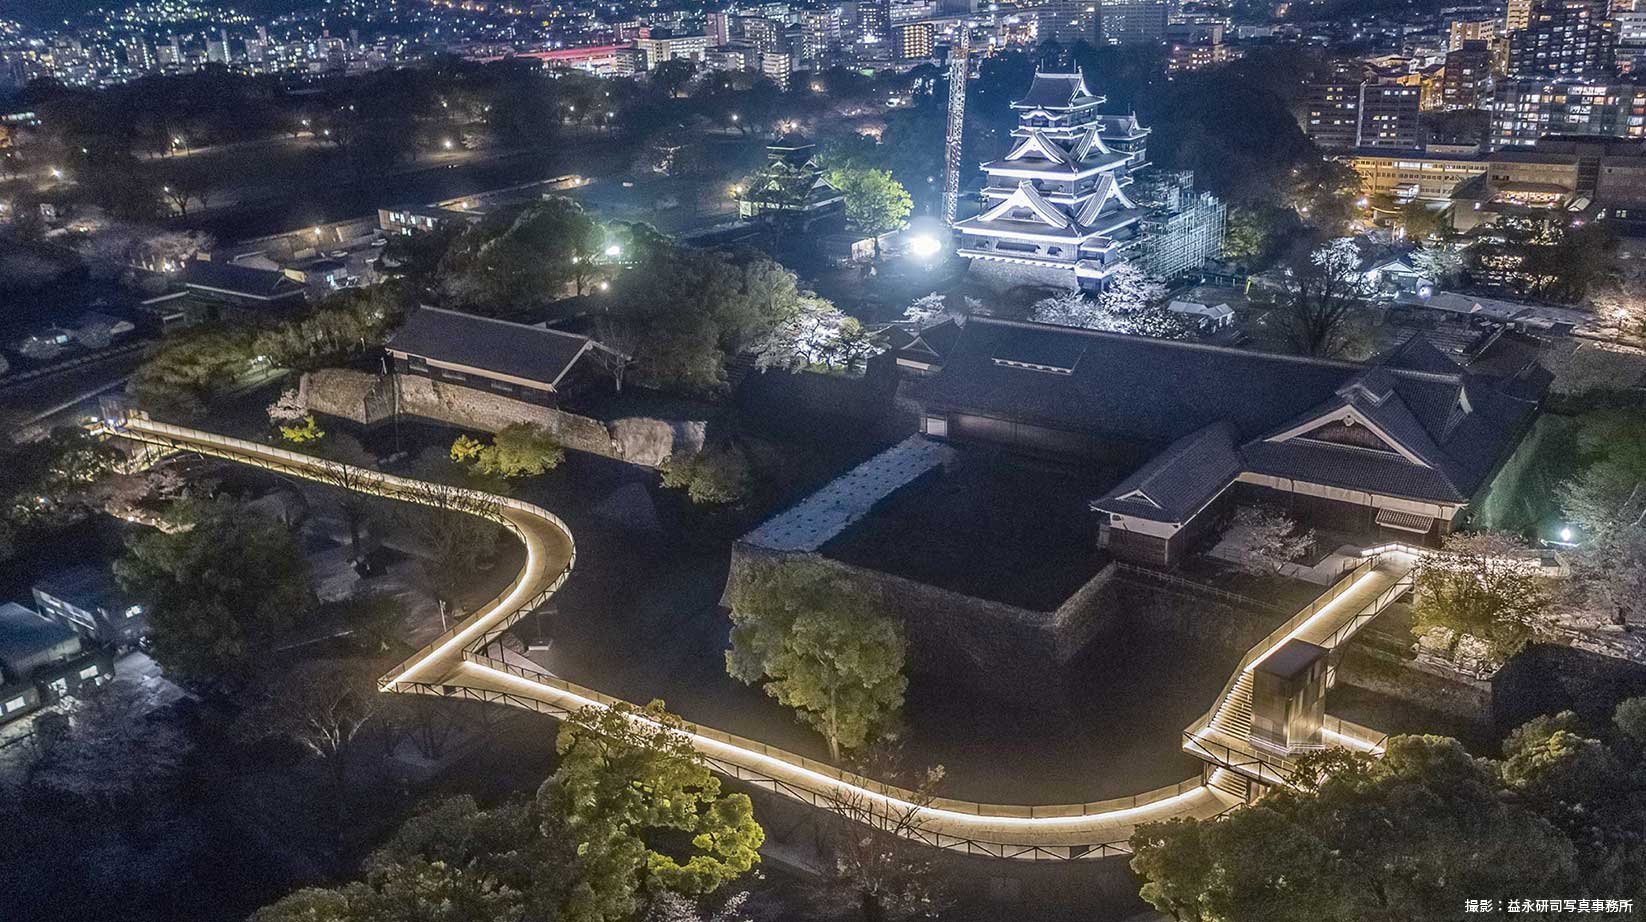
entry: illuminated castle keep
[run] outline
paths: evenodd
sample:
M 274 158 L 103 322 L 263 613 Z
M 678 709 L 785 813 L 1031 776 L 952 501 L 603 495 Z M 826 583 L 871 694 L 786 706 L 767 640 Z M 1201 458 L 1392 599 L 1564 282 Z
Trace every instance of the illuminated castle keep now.
M 1135 173 L 1147 165 L 1146 143 L 1150 130 L 1139 126 L 1134 116 L 1108 116 L 1098 113 L 1106 98 L 1090 92 L 1079 70 L 1068 74 L 1037 73 L 1026 96 L 1012 104 L 1020 116 L 1013 148 L 1002 159 L 982 164 L 987 176 L 982 213 L 955 225 L 961 236 L 959 253 L 970 260 L 971 271 L 1002 287 L 1031 284 L 1100 290 L 1118 266 L 1125 264 L 1146 213 L 1126 193 Z

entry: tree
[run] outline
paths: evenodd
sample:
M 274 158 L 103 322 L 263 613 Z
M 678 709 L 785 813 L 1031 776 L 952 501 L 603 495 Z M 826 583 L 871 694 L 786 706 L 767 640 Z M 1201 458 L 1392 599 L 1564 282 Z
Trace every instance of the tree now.
M 1356 346 L 1358 313 L 1365 308 L 1366 283 L 1360 269 L 1361 257 L 1353 239 L 1345 237 L 1333 240 L 1309 253 L 1307 260 L 1294 263 L 1290 271 L 1290 293 L 1278 310 L 1287 337 L 1294 350 L 1303 355 L 1333 357 L 1350 352 Z
M 496 433 L 490 446 L 464 434 L 453 442 L 450 453 L 452 460 L 466 465 L 481 475 L 508 478 L 540 475 L 558 466 L 564 458 L 564 451 L 544 427 L 529 423 L 512 423 Z
M 691 59 L 673 58 L 659 63 L 650 74 L 651 83 L 666 96 L 672 98 L 679 97 L 695 75 L 696 65 Z
M 941 764 L 909 777 L 901 747 L 878 742 L 852 763 L 850 770 L 859 776 L 909 788 L 905 805 L 890 809 L 858 789 L 836 789 L 825 803 L 833 818 L 827 832 L 833 874 L 826 887 L 848 891 L 864 922 L 887 922 L 938 915 L 950 902 L 928 844 L 915 839 L 921 829 L 921 818 L 935 801 L 945 773 Z
M 537 796 L 545 814 L 560 817 L 577 853 L 576 883 L 564 918 L 608 922 L 631 915 L 639 904 L 635 894 L 642 888 L 701 896 L 751 870 L 765 835 L 753 817 L 752 804 L 745 794 L 721 794 L 719 781 L 684 733 L 683 723 L 655 701 L 643 709 L 620 703 L 609 707 L 591 706 L 572 714 L 563 724 L 556 744 L 561 763 Z M 650 847 L 645 836 L 672 833 L 690 842 L 686 860 Z
M 839 760 L 842 748 L 853 749 L 870 742 L 877 732 L 883 731 L 901 706 L 907 682 L 902 672 L 907 647 L 899 624 L 882 612 L 877 602 L 815 562 L 791 561 L 756 567 L 732 589 L 732 644 L 726 655 L 728 673 L 747 684 L 758 684 L 826 738 L 832 758 Z
M 162 196 L 180 217 L 188 217 L 190 202 L 198 203 L 199 208 L 206 208 L 217 184 L 208 169 L 200 166 L 198 162 L 192 160 L 165 172 Z
M 729 444 L 680 459 L 671 458 L 664 466 L 662 472 L 662 485 L 672 489 L 685 489 L 692 502 L 699 505 L 724 505 L 739 502 L 748 493 L 750 474 L 748 461 L 742 451 Z
M 1461 899 L 1517 895 L 1529 887 L 1623 895 L 1617 889 L 1586 890 L 1571 841 L 1548 818 L 1510 794 L 1490 760 L 1473 760 L 1457 741 L 1440 737 L 1397 736 L 1389 739 L 1384 757 L 1333 750 L 1303 758 L 1298 790 L 1282 789 L 1217 821 L 1181 820 L 1141 825 L 1132 838 L 1132 868 L 1145 879 L 1140 896 L 1179 922 L 1262 920 L 1280 922 L 1332 919 L 1394 922 L 1455 919 Z
M 875 237 L 875 256 L 878 261 L 881 254 L 879 236 L 903 228 L 913 207 L 912 199 L 906 189 L 885 170 L 849 167 L 833 170 L 827 180 L 843 194 L 846 220 L 858 230 Z
M 253 362 L 252 335 L 244 331 L 215 328 L 203 328 L 163 340 L 147 357 L 131 378 L 128 390 L 143 408 L 152 412 L 196 417 L 204 412 L 207 403 L 224 393 L 243 378 Z
M 342 837 L 344 810 L 348 796 L 347 777 L 348 761 L 358 737 L 373 719 L 382 700 L 375 678 L 383 672 L 383 663 L 370 660 L 333 660 L 310 661 L 266 683 L 260 706 L 250 709 L 245 716 L 256 735 L 271 734 L 288 740 L 319 760 L 331 778 L 332 791 L 330 797 L 334 834 Z
M 324 438 L 326 434 L 325 430 L 321 429 L 313 414 L 305 414 L 299 421 L 291 425 L 284 425 L 277 427 L 282 440 L 294 446 L 307 446 L 317 442 Z
M 472 491 L 435 484 L 425 484 L 414 488 L 404 498 L 408 501 L 397 508 L 398 518 L 417 540 L 422 552 L 421 570 L 427 587 L 436 600 L 443 618 L 453 609 L 463 587 L 469 583 L 479 566 L 494 553 L 500 530 L 500 512 L 496 502 Z
M 1437 243 L 1432 245 L 1422 247 L 1412 253 L 1411 258 L 1414 267 L 1426 278 L 1432 281 L 1437 287 L 1448 287 L 1456 284 L 1463 274 L 1466 261 L 1462 248 L 1454 244 L 1446 243 Z
M 90 490 L 119 468 L 125 461 L 124 453 L 107 442 L 78 427 L 56 427 L 45 438 L 20 445 L 0 459 L 7 473 L 0 497 L 4 502 L 0 515 L 19 526 L 46 522 L 61 523 L 80 518 L 90 504 Z
M 597 346 L 587 354 L 612 375 L 615 392 L 621 394 L 625 375 L 635 361 L 635 352 L 640 346 L 642 339 L 640 331 L 633 325 L 619 318 L 604 314 L 596 318 L 594 326 L 594 339 Z
M 1037 301 L 1031 308 L 1030 318 L 1037 322 L 1164 339 L 1188 339 L 1192 331 L 1184 321 L 1159 304 L 1122 309 L 1118 304 L 1135 302 L 1130 294 L 1100 295 L 1094 300 L 1076 289 Z
M 602 250 L 604 234 L 577 202 L 557 196 L 512 216 L 495 216 L 457 233 L 440 257 L 435 281 L 441 293 L 452 302 L 476 312 L 494 315 L 512 313 L 564 297 L 568 285 L 579 296 L 597 269 L 592 259 Z
M 911 322 L 918 328 L 924 327 L 940 321 L 947 313 L 946 296 L 937 292 L 933 292 L 915 299 L 904 311 L 904 319 Z
M 358 593 L 339 603 L 337 608 L 342 622 L 347 626 L 362 652 L 375 655 L 392 649 L 401 643 L 401 631 L 404 612 L 401 604 L 393 595 L 381 592 Z
M 1106 281 L 1096 299 L 1100 305 L 1111 311 L 1124 314 L 1137 312 L 1154 305 L 1165 298 L 1165 285 L 1158 279 L 1148 276 L 1134 263 L 1127 261 L 1117 266 Z
M 1414 573 L 1413 631 L 1421 636 L 1438 627 L 1459 636 L 1470 636 L 1486 642 L 1489 663 L 1500 663 L 1526 643 L 1550 602 L 1545 580 L 1523 541 L 1517 537 L 1495 532 L 1449 534 L 1444 543 L 1443 552 L 1419 558 Z
M 1228 536 L 1238 556 L 1236 566 L 1244 572 L 1264 576 L 1281 573 L 1285 565 L 1305 555 L 1314 544 L 1315 538 L 1312 528 L 1299 532 L 1297 523 L 1283 509 L 1270 505 L 1249 505 L 1238 507 L 1233 518 L 1234 532 Z
M 79 699 L 69 718 L 66 733 L 50 735 L 39 760 L 28 771 L 31 785 L 85 802 L 105 811 L 128 809 L 132 801 L 179 781 L 192 744 L 166 715 L 151 714 L 152 704 L 145 689 L 132 681 L 118 680 Z
M 188 501 L 192 526 L 182 530 L 141 534 L 129 540 L 124 556 L 114 565 L 119 585 L 146 607 L 155 658 L 168 672 L 187 680 L 221 685 L 242 681 L 256 670 L 258 652 L 299 622 L 312 609 L 306 561 L 288 529 L 227 501 Z

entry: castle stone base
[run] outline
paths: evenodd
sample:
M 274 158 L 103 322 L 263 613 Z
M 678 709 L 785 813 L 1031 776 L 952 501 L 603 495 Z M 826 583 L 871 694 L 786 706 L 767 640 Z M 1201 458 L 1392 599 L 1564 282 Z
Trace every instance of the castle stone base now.
M 1058 269 L 981 259 L 971 259 L 968 269 L 969 273 L 983 285 L 997 292 L 1005 292 L 1016 288 L 1035 287 L 1074 290 L 1080 286 L 1072 265 L 1065 269 Z

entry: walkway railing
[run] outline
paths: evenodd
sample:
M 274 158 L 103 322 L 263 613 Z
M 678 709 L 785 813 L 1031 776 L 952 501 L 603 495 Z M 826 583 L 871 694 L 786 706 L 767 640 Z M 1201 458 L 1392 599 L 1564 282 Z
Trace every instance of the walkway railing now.
M 418 481 L 255 443 L 133 416 L 104 422 L 113 434 L 181 450 L 193 451 L 374 495 L 474 514 L 496 521 L 525 545 L 528 560 L 506 591 L 450 627 L 379 679 L 381 689 L 502 703 L 562 718 L 586 706 L 617 706 L 622 700 L 494 654 L 492 648 L 510 627 L 545 603 L 568 579 L 576 561 L 575 543 L 565 523 L 552 513 L 516 499 Z M 688 722 L 681 730 L 718 772 L 822 809 L 848 798 L 860 800 L 886 819 L 913 812 L 917 820 L 906 834 L 935 847 L 997 857 L 1028 859 L 1066 859 L 1125 853 L 1136 825 L 1177 816 L 1214 817 L 1238 805 L 1242 799 L 1198 777 L 1131 796 L 1074 804 L 995 804 L 944 798 L 918 805 L 913 792 L 745 737 Z M 1243 658 L 1239 669 L 1201 722 L 1209 722 L 1242 671 L 1353 586 L 1348 578 L 1291 618 Z M 1215 765 L 1244 767 L 1249 756 L 1205 742 L 1196 753 Z M 1339 722 L 1338 729 L 1357 738 L 1371 732 Z M 1363 576 L 1377 564 L 1368 559 L 1354 573 Z M 1226 778 L 1217 767 L 1211 779 Z

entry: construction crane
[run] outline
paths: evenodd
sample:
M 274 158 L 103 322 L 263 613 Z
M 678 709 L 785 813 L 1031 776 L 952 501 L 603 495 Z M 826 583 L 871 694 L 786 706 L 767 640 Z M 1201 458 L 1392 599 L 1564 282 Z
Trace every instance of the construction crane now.
M 950 49 L 949 70 L 950 81 L 946 138 L 944 187 L 942 208 L 944 224 L 952 227 L 956 221 L 959 193 L 961 156 L 971 28 L 970 23 L 962 19 L 959 42 Z

